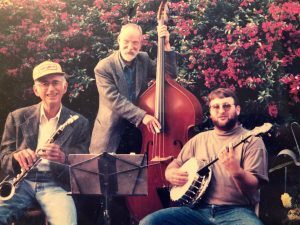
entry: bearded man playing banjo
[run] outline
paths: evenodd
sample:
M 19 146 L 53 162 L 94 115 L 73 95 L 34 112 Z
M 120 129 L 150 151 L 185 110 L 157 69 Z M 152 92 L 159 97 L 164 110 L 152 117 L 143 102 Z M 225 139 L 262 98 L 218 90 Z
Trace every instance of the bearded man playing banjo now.
M 210 181 L 204 195 L 190 206 L 173 207 L 160 210 L 149 215 L 140 221 L 140 225 L 158 225 L 162 224 L 191 225 L 211 225 L 215 224 L 230 225 L 262 225 L 262 223 L 258 218 L 254 212 L 254 205 L 259 202 L 259 188 L 262 183 L 268 182 L 267 163 L 267 154 L 265 146 L 261 138 L 252 136 L 236 145 L 232 144 L 248 131 L 241 126 L 238 121 L 238 116 L 241 110 L 235 93 L 229 89 L 220 88 L 211 92 L 208 97 L 211 119 L 214 125 L 214 129 L 209 131 L 203 132 L 197 135 L 187 142 L 177 157 L 168 166 L 165 173 L 166 179 L 173 185 L 179 187 L 183 187 L 188 181 L 190 177 L 188 172 L 184 169 L 182 169 L 185 162 L 194 157 L 200 166 L 203 163 L 208 162 L 217 157 L 220 159 L 209 167 Z

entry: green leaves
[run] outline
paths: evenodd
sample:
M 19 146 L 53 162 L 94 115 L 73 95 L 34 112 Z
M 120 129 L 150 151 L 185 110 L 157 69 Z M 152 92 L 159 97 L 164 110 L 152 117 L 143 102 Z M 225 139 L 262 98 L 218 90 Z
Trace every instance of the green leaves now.
M 218 87 L 229 87 L 241 94 L 241 103 L 250 102 L 259 108 L 273 100 L 281 104 L 284 100 L 292 104 L 299 102 L 299 83 L 297 79 L 287 81 L 286 77 L 299 77 L 299 44 L 297 33 L 299 29 L 299 22 L 296 14 L 299 4 L 295 1 L 270 1 L 266 0 L 258 1 L 249 0 L 241 1 L 215 0 L 211 1 L 203 0 L 172 1 L 169 5 L 169 26 L 171 43 L 178 55 L 179 78 L 178 82 L 190 89 L 201 99 L 211 90 Z M 99 60 L 104 58 L 118 48 L 117 39 L 118 33 L 122 25 L 129 22 L 137 23 L 142 26 L 144 33 L 144 43 L 143 50 L 148 52 L 152 58 L 156 57 L 156 45 L 157 41 L 156 26 L 156 13 L 159 2 L 151 0 L 128 0 L 120 1 L 96 0 L 92 1 L 82 0 L 31 1 L 26 0 L 8 0 L 0 5 L 0 70 L 3 76 L 18 78 L 30 78 L 32 69 L 35 65 L 44 60 L 51 59 L 61 63 L 66 71 L 72 75 L 69 80 L 69 96 L 70 100 L 77 98 L 91 86 L 94 77 L 93 69 Z M 13 95 L 24 96 L 21 91 Z

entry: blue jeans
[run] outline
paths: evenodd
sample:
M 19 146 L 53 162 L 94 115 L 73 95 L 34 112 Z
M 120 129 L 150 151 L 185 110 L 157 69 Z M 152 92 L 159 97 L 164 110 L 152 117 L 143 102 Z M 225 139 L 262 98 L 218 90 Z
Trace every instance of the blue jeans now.
M 247 207 L 237 206 L 225 206 L 207 205 L 203 205 L 197 208 L 181 207 L 174 207 L 160 210 L 149 215 L 140 221 L 139 225 L 202 225 L 263 225 L 262 223 L 251 209 Z
M 26 179 L 17 184 L 16 192 L 11 199 L 4 201 L 0 201 L 0 224 L 3 225 L 11 224 L 13 220 L 14 221 L 19 219 L 24 213 L 28 209 L 34 206 L 37 201 L 47 217 L 48 220 L 51 225 L 60 225 L 64 224 L 69 225 L 77 225 L 77 217 L 75 205 L 73 200 L 71 196 L 68 196 L 66 191 L 60 187 L 53 181 L 41 182 L 34 182 Z

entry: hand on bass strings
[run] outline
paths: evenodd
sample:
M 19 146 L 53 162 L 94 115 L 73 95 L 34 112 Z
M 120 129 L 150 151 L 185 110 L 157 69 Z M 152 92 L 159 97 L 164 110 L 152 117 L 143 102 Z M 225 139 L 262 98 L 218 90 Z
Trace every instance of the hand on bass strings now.
M 44 145 L 38 150 L 38 156 L 39 156 L 44 159 L 48 159 L 48 160 L 56 162 L 63 163 L 65 162 L 65 154 L 62 150 L 59 145 L 53 143 L 49 143 Z
M 32 150 L 28 148 L 26 149 L 25 149 L 18 151 L 13 154 L 13 158 L 17 161 L 22 169 L 29 170 L 29 169 L 37 159 L 36 153 Z
M 166 25 L 158 25 L 157 27 L 158 37 L 160 38 L 165 37 L 164 46 L 164 50 L 167 51 L 171 51 L 171 47 L 169 41 L 170 34 L 168 30 Z
M 188 180 L 188 173 L 185 171 L 183 171 L 178 168 L 170 168 L 172 169 L 168 169 L 165 174 L 167 180 L 173 185 L 177 186 L 181 186 L 185 184 Z
M 154 117 L 148 114 L 146 114 L 143 119 L 142 122 L 143 124 L 147 126 L 148 131 L 154 134 L 159 133 L 161 128 L 161 125 L 159 121 Z

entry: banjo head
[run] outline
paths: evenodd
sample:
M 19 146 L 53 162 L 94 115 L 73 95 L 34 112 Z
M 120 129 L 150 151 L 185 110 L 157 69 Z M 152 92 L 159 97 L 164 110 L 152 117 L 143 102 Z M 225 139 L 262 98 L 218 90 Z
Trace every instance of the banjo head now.
M 181 186 L 175 186 L 171 189 L 170 194 L 171 200 L 178 202 L 181 205 L 189 205 L 191 206 L 195 204 L 201 199 L 209 185 L 211 179 L 212 173 L 211 169 L 208 167 L 206 173 L 205 171 L 205 175 L 201 176 L 198 174 L 199 170 L 199 168 L 203 168 L 205 166 L 205 162 L 199 166 L 198 162 L 195 158 L 191 158 L 185 163 L 183 165 L 180 169 L 180 170 L 189 172 L 188 173 L 188 181 L 185 185 Z
M 183 165 L 180 169 L 181 171 L 185 171 L 188 172 L 188 180 L 186 184 L 182 186 L 175 186 L 171 188 L 170 194 L 171 200 L 176 201 L 177 201 L 187 192 L 194 181 L 196 179 L 198 179 L 198 175 L 197 173 L 199 166 L 197 161 L 196 158 L 192 158 L 183 164 Z

